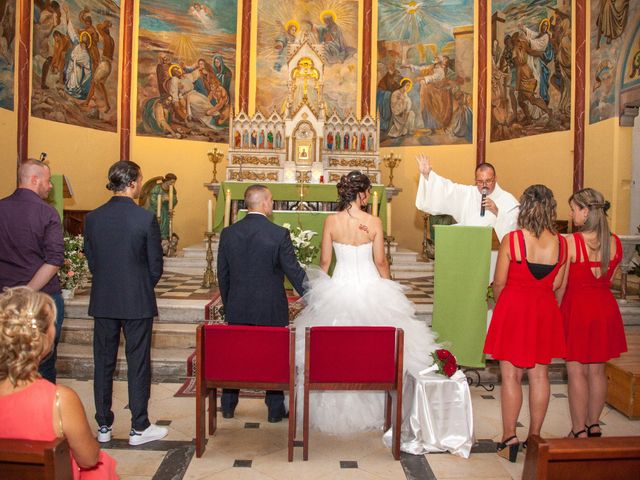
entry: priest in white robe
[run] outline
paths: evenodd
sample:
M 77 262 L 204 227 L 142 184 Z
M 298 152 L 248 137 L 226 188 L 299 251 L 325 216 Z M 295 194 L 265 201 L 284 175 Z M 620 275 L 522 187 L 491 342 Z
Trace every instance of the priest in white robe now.
M 447 214 L 453 216 L 457 223 L 464 226 L 492 226 L 500 242 L 507 233 L 516 229 L 519 210 L 519 204 L 515 197 L 504 190 L 497 184 L 495 170 L 491 164 L 487 163 L 480 164 L 475 171 L 475 186 L 458 184 L 437 174 L 433 171 L 428 156 L 421 154 L 416 158 L 420 174 L 419 185 L 416 200 L 416 207 L 420 210 L 430 214 L 437 215 Z M 484 201 L 485 213 L 481 217 L 482 193 L 483 189 L 487 192 Z

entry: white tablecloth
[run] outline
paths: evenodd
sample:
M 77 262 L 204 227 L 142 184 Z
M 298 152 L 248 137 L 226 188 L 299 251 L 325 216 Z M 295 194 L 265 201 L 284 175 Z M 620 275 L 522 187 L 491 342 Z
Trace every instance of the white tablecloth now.
M 401 438 L 401 451 L 412 454 L 447 451 L 468 459 L 474 441 L 472 405 L 468 383 L 463 373 L 459 370 L 451 379 L 434 372 L 419 376 L 418 372 L 407 371 L 404 376 L 403 399 L 403 414 Z M 392 433 L 391 429 L 382 436 L 386 446 L 391 447 Z

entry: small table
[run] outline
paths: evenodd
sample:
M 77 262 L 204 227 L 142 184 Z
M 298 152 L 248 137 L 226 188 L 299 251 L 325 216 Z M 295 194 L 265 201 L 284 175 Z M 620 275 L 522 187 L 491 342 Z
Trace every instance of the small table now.
M 459 370 L 451 379 L 436 373 L 419 375 L 417 371 L 407 371 L 404 376 L 403 399 L 403 414 L 401 438 L 401 451 L 416 455 L 432 452 L 442 452 L 446 451 L 468 459 L 474 440 L 472 403 L 468 383 L 463 373 Z M 383 435 L 383 442 L 390 448 L 392 434 L 391 429 Z

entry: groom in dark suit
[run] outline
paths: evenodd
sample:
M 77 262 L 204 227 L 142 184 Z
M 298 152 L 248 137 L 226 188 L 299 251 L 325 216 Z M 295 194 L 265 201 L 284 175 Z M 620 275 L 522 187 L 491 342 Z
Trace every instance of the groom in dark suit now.
M 289 279 L 297 291 L 302 295 L 304 291 L 303 283 L 306 277 L 305 273 L 298 263 L 288 230 L 271 222 L 268 218 L 272 213 L 272 194 L 266 186 L 252 185 L 245 192 L 244 200 L 248 213 L 245 218 L 222 231 L 218 250 L 217 267 L 218 280 L 226 321 L 231 325 L 288 326 L 288 305 L 284 284 L 284 274 Z M 283 391 L 267 391 L 265 401 L 268 407 L 268 422 L 280 422 L 285 414 Z M 221 404 L 224 418 L 232 418 L 238 401 L 238 389 L 224 389 L 221 399 Z

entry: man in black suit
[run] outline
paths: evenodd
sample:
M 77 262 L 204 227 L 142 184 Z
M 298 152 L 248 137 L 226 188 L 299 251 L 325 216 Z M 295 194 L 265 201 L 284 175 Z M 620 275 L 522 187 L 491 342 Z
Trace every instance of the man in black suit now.
M 85 253 L 93 276 L 88 314 L 95 318 L 94 333 L 94 395 L 97 421 L 99 428 L 97 437 L 100 442 L 110 442 L 114 414 L 112 410 L 112 389 L 121 329 L 125 335 L 129 402 L 132 419 L 129 444 L 138 445 L 163 438 L 169 430 L 149 423 L 147 408 L 150 395 L 151 373 L 150 355 L 153 317 L 158 314 L 154 289 L 163 272 L 163 260 L 159 226 L 154 214 L 136 205 L 134 199 L 139 196 L 143 179 L 139 166 L 133 162 L 119 161 L 110 167 L 108 188 L 114 195 L 107 203 L 87 214 L 85 226 Z
M 306 277 L 305 273 L 298 263 L 288 230 L 271 222 L 268 218 L 272 213 L 272 195 L 268 188 L 260 185 L 251 185 L 245 192 L 244 201 L 249 213 L 245 218 L 222 231 L 220 239 L 217 262 L 218 281 L 226 320 L 230 325 L 288 326 L 288 305 L 284 284 L 284 274 L 289 279 L 297 291 L 302 295 L 304 291 L 303 283 Z M 268 407 L 268 422 L 280 422 L 285 413 L 284 404 L 284 396 L 282 391 L 267 391 L 265 401 Z M 221 400 L 223 418 L 232 418 L 238 401 L 238 390 L 224 389 Z

